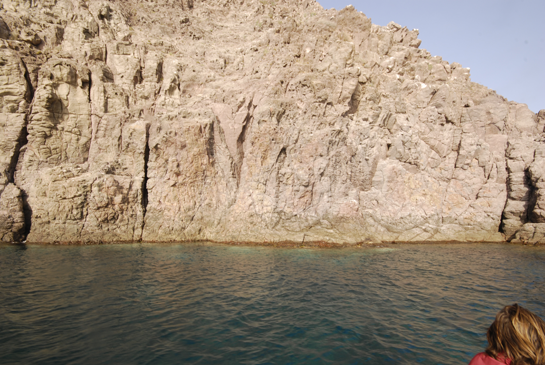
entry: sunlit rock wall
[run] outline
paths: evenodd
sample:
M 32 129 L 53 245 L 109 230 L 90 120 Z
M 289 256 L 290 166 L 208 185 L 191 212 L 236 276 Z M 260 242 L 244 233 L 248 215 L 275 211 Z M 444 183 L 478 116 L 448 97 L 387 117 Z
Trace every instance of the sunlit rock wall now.
M 503 241 L 540 242 L 545 240 L 545 150 L 543 137 L 545 110 L 536 115 L 525 105 L 511 102 L 471 80 L 468 68 L 432 56 L 420 47 L 418 32 L 391 23 L 386 27 L 375 26 L 364 14 L 349 6 L 341 11 L 325 10 L 313 0 L 281 1 L 214 0 L 150 1 L 4 0 L 0 12 L 0 237 L 3 241 L 56 242 L 178 241 L 189 240 L 244 241 L 326 241 L 336 243 L 395 241 Z

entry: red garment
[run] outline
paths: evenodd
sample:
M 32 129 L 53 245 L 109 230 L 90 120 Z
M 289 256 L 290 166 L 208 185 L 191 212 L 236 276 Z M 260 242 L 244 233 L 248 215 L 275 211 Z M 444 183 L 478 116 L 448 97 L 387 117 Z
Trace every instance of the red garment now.
M 502 358 L 500 354 L 500 356 L 498 356 L 498 360 L 495 359 L 489 356 L 486 353 L 482 352 L 484 353 L 479 353 L 473 358 L 469 364 L 470 365 L 507 365 L 511 364 L 511 360 L 507 358 Z

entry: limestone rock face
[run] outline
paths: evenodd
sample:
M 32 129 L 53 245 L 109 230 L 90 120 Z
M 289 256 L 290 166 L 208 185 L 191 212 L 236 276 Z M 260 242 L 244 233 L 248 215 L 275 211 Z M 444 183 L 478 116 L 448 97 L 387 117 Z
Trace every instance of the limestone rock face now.
M 0 236 L 4 241 L 53 242 L 89 242 L 215 240 L 220 241 L 325 241 L 343 243 L 394 241 L 517 241 L 534 243 L 545 241 L 545 149 L 544 145 L 545 109 L 536 115 L 524 105 L 509 101 L 483 86 L 471 82 L 469 70 L 421 50 L 417 32 L 393 23 L 381 28 L 351 6 L 340 11 L 325 10 L 313 0 L 242 1 L 224 0 L 145 1 L 5 0 L 0 11 L 0 221 Z

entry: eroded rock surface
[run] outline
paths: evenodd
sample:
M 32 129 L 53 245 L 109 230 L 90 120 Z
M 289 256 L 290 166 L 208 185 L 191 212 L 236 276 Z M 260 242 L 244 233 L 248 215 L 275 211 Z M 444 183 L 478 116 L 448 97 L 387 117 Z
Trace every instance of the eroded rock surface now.
M 36 2 L 5 0 L 0 11 L 0 125 L 0 236 L 4 241 L 55 242 L 175 241 L 188 240 L 244 241 L 324 241 L 342 243 L 389 241 L 516 241 L 536 243 L 545 241 L 545 153 L 544 145 L 545 109 L 536 115 L 523 104 L 514 103 L 471 81 L 468 69 L 419 49 L 418 32 L 393 23 L 381 28 L 351 6 L 340 11 L 325 10 L 313 0 L 279 1 L 97 1 L 51 0 Z
M 24 239 L 25 231 L 25 219 L 23 207 L 23 203 L 21 191 L 12 184 L 8 184 L 4 189 L 0 201 L 0 242 L 18 242 Z

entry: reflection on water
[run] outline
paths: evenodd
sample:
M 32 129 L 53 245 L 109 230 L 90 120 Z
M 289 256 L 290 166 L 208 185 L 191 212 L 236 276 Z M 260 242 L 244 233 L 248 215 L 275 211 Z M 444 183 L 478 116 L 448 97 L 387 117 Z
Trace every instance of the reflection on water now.
M 467 363 L 474 353 L 484 349 L 486 329 L 501 306 L 517 302 L 545 318 L 545 249 L 502 245 L 414 245 L 372 249 L 280 249 L 203 244 L 169 245 L 125 245 L 66 247 L 38 246 L 0 246 L 0 364 L 38 363 L 43 364 L 164 364 L 183 363 L 222 364 L 302 363 L 379 364 L 391 363 L 456 364 Z

